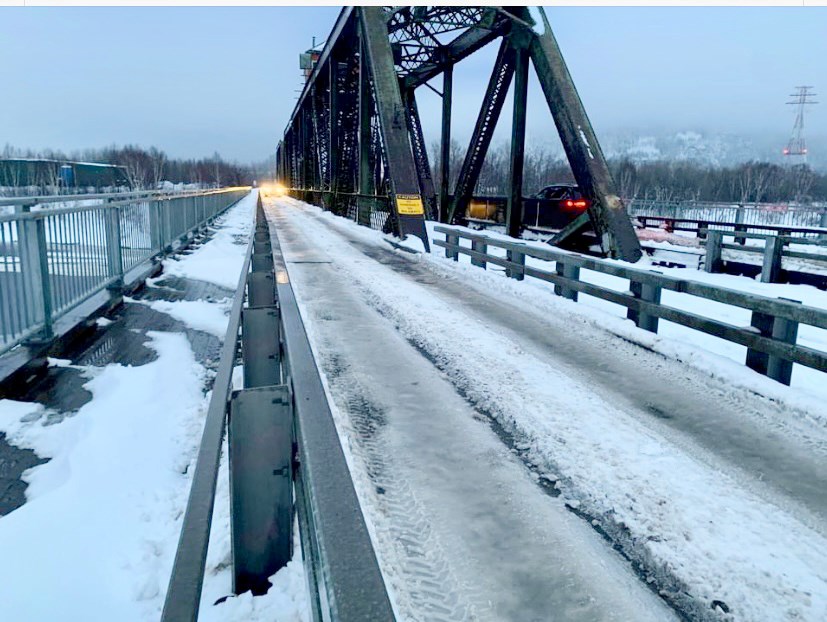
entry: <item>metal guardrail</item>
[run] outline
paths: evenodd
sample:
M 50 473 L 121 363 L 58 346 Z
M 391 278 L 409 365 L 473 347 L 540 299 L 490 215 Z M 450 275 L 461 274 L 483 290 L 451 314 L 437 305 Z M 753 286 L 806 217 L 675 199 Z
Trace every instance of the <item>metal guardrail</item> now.
M 819 240 L 827 237 L 827 226 L 815 226 L 807 227 L 790 225 L 754 224 L 723 220 L 703 220 L 687 218 L 675 218 L 663 216 L 639 215 L 632 215 L 645 227 L 654 224 L 668 224 L 673 231 L 684 231 L 694 233 L 699 237 L 704 237 L 707 231 L 714 229 L 738 234 L 747 233 L 756 233 L 766 235 L 780 235 L 805 240 Z
M 21 212 L 0 216 L 0 355 L 27 340 L 47 341 L 52 339 L 54 323 L 71 310 L 107 288 L 121 288 L 131 270 L 168 250 L 247 194 L 250 188 L 231 188 L 191 194 L 126 198 L 121 194 L 105 195 L 102 204 L 31 211 L 31 205 L 23 203 Z M 64 202 L 67 197 L 53 197 Z
M 292 555 L 293 489 L 313 621 L 394 621 L 394 616 L 323 387 L 297 305 L 275 230 L 268 224 L 259 201 L 255 231 L 240 278 L 219 365 L 162 617 L 163 622 L 196 621 L 198 616 L 223 434 L 227 428 L 229 453 L 233 555 L 233 592 L 263 594 L 269 586 L 267 579 L 288 561 Z M 231 376 L 239 346 L 240 328 L 245 389 L 230 393 Z
M 140 191 L 129 191 L 123 192 L 101 193 L 68 194 L 58 195 L 40 195 L 5 197 L 0 197 L 0 207 L 15 206 L 25 206 L 42 205 L 58 203 L 68 203 L 95 200 L 109 200 L 116 196 L 119 199 L 124 199 L 146 198 L 154 195 L 161 196 L 170 194 L 170 193 L 157 190 L 144 190 Z
M 720 203 L 688 201 L 684 202 L 632 199 L 626 201 L 627 208 L 631 216 L 639 217 L 665 218 L 671 220 L 679 220 L 736 224 L 751 227 L 816 228 L 827 228 L 827 205 L 755 204 Z
M 766 297 L 668 276 L 556 249 L 540 249 L 516 242 L 501 240 L 451 227 L 437 226 L 433 231 L 446 235 L 445 241 L 433 240 L 434 245 L 445 248 L 446 256 L 457 261 L 460 253 L 470 256 L 472 264 L 484 268 L 489 263 L 505 267 L 507 276 L 520 280 L 529 276 L 553 283 L 555 294 L 576 301 L 580 292 L 626 307 L 628 316 L 638 327 L 657 333 L 659 318 L 748 347 L 745 365 L 784 384 L 790 384 L 793 362 L 827 373 L 827 353 L 796 343 L 799 323 L 827 330 L 827 311 L 789 300 Z M 741 327 L 661 304 L 661 290 L 669 290 L 746 309 L 752 311 L 750 327 Z M 580 280 L 581 268 L 626 279 L 630 282 L 629 292 L 620 292 Z M 550 272 L 525 265 L 526 256 L 555 263 L 555 272 Z M 506 250 L 506 258 L 488 254 L 489 246 Z M 459 244 L 464 239 L 471 241 L 471 248 Z

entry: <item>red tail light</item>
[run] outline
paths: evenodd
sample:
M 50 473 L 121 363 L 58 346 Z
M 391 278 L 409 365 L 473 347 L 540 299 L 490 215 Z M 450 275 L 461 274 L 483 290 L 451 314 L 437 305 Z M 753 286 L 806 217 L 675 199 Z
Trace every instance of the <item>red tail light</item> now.
M 564 201 L 563 206 L 569 209 L 583 209 L 587 208 L 587 200 L 569 200 L 571 199 Z

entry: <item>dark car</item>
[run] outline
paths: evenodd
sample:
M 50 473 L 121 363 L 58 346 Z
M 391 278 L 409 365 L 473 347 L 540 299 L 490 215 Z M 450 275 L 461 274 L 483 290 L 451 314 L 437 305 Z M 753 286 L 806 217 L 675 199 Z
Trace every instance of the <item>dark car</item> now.
M 573 184 L 553 184 L 545 187 L 524 203 L 524 226 L 561 229 L 587 209 L 589 205 L 588 200 L 584 198 L 578 187 Z

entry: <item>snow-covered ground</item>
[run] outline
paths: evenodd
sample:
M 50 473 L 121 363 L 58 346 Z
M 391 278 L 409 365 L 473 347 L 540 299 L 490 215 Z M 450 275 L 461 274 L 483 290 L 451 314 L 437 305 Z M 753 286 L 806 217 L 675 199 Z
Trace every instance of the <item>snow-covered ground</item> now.
M 347 284 L 446 376 L 458 392 L 510 434 L 527 461 L 545 478 L 554 481 L 567 503 L 603 529 L 661 587 L 666 598 L 693 618 L 723 620 L 823 620 L 827 618 L 827 507 L 823 484 L 827 473 L 827 427 L 823 407 L 823 379 L 794 370 L 794 387 L 781 386 L 743 367 L 741 356 L 693 332 L 679 332 L 663 321 L 660 336 L 636 329 L 615 306 L 605 307 L 585 296 L 578 304 L 553 296 L 550 285 L 530 279 L 518 283 L 497 272 L 443 259 L 440 249 L 428 256 L 392 251 L 383 236 L 291 199 L 283 199 L 275 207 L 291 227 L 281 243 L 289 249 L 293 238 L 304 238 L 334 263 L 338 280 Z M 699 278 L 758 293 L 790 296 L 823 308 L 825 294 L 812 288 L 761 284 L 741 278 L 698 273 Z M 750 323 L 713 303 L 703 301 L 703 311 L 741 326 Z M 339 310 L 332 299 L 320 321 L 336 321 Z M 801 342 L 820 345 L 820 337 L 802 330 Z M 381 384 L 381 378 L 366 377 L 361 384 Z M 629 283 L 617 278 L 616 289 L 626 291 Z M 666 304 L 690 304 L 664 295 Z M 313 321 L 310 300 L 303 311 Z
M 91 393 L 91 400 L 74 413 L 56 413 L 36 403 L 0 400 L 0 428 L 11 444 L 32 449 L 49 461 L 25 472 L 27 503 L 0 519 L 0 619 L 18 622 L 50 620 L 85 621 L 150 621 L 159 619 L 174 556 L 209 397 L 212 373 L 195 359 L 191 345 L 183 333 L 149 332 L 149 346 L 158 357 L 145 365 L 74 366 L 87 380 L 83 387 Z M 264 597 L 239 596 L 214 607 L 213 602 L 231 593 L 228 480 L 225 450 L 222 464 L 205 583 L 201 620 L 307 620 L 307 611 L 302 561 L 296 560 L 272 578 L 274 586 Z M 254 192 L 219 219 L 212 239 L 190 254 L 167 260 L 165 272 L 234 289 L 238 281 L 257 197 Z M 223 339 L 226 330 L 228 300 L 156 301 L 143 303 L 184 323 L 188 327 Z M 51 364 L 66 367 L 71 362 L 52 359 Z M 102 318 L 98 324 L 103 331 L 112 323 Z M 162 285 L 165 274 L 148 284 Z

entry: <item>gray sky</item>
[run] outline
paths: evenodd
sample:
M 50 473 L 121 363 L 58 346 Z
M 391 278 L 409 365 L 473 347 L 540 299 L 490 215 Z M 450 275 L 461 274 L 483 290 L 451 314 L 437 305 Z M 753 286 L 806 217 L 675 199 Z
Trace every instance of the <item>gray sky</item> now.
M 338 7 L 60 8 L 0 8 L 0 142 L 21 147 L 71 149 L 130 143 L 159 146 L 173 156 L 196 157 L 218 152 L 228 158 L 247 161 L 264 159 L 272 152 L 290 114 L 299 85 L 298 54 L 329 32 L 339 11 Z M 785 138 L 793 124 L 792 106 L 783 105 L 795 84 L 813 84 L 818 93 L 827 93 L 827 7 L 791 8 L 549 7 L 546 11 L 597 132 L 674 132 L 688 129 Z M 496 50 L 492 46 L 460 64 L 455 74 L 455 135 L 459 138 L 469 135 Z M 552 139 L 555 130 L 533 75 L 529 103 L 529 136 L 536 144 Z M 827 103 L 811 108 L 807 126 L 811 147 L 827 138 Z M 436 137 L 438 98 L 421 88 L 420 107 L 428 140 Z M 506 113 L 499 134 L 508 130 Z

